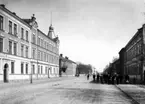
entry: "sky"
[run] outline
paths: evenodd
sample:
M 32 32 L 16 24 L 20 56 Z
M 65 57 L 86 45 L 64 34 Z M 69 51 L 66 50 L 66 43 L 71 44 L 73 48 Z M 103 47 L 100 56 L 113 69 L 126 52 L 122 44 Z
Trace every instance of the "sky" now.
M 52 13 L 52 23 L 54 28 L 55 34 L 59 36 L 60 42 L 60 52 L 65 56 L 69 57 L 70 60 L 77 62 L 81 62 L 85 64 L 90 64 L 95 67 L 98 72 L 102 72 L 107 64 L 112 61 L 113 57 L 119 57 L 118 53 L 128 42 L 137 31 L 145 22 L 145 14 L 144 16 L 145 8 L 145 0 L 0 0 L 0 4 L 5 4 L 8 9 L 16 13 L 19 17 L 24 18 L 30 18 L 34 13 L 38 24 L 38 28 L 47 34 L 51 23 L 51 11 Z

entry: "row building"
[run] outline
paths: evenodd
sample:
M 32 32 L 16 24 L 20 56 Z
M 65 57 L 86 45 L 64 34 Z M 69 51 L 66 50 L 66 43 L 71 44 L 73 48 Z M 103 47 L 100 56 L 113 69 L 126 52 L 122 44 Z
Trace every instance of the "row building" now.
M 40 30 L 39 30 L 35 15 L 34 15 L 30 18 L 23 19 L 19 17 L 16 13 L 12 12 L 5 7 L 6 6 L 2 4 L 1 6 L 0 4 L 0 81 L 2 81 L 7 82 L 11 80 L 30 79 L 36 79 L 50 77 L 58 77 L 59 75 L 59 40 L 57 36 L 54 37 L 54 29 L 51 24 L 47 35 Z
M 122 75 L 129 75 L 130 79 L 131 82 L 135 81 L 137 83 L 144 83 L 145 81 L 145 24 L 140 28 L 139 28 L 137 32 L 135 34 L 129 41 L 126 45 L 126 46 L 121 49 L 119 53 L 120 63 L 120 70 Z

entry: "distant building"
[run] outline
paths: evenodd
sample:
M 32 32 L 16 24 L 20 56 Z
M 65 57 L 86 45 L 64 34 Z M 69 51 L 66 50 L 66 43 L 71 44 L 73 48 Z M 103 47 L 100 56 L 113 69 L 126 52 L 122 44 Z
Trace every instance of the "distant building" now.
M 60 54 L 59 64 L 59 68 L 60 76 L 75 76 L 76 74 L 76 72 L 77 64 L 71 60 L 67 57 L 63 57 L 63 56 L 64 55 Z
M 115 60 L 112 64 L 112 72 L 115 73 L 120 74 L 120 59 Z
M 58 77 L 59 73 L 59 41 L 58 37 L 52 38 L 53 30 L 52 24 L 51 26 L 50 26 L 48 35 L 44 34 L 41 30 L 38 29 L 38 25 L 36 21 L 36 19 L 34 15 L 29 19 L 23 19 L 16 15 L 16 13 L 10 11 L 4 6 L 6 5 L 0 5 L 0 81 L 8 82 L 9 80 L 30 79 L 36 78 L 53 77 Z
M 122 48 L 119 53 L 120 65 L 120 70 L 119 68 L 120 72 L 119 70 L 120 75 L 124 76 L 125 74 L 125 48 Z

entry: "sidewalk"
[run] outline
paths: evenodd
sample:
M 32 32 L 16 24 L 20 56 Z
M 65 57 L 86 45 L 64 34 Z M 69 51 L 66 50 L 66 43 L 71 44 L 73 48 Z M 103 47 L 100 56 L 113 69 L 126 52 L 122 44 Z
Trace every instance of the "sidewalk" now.
M 135 100 L 136 104 L 145 104 L 145 88 L 143 88 L 137 85 L 123 84 L 119 85 L 116 85 L 116 87 L 126 94 L 126 95 L 134 100 Z
M 15 80 L 17 81 L 13 80 L 15 81 L 9 81 L 8 83 L 0 82 L 0 89 L 13 87 L 18 86 L 28 85 L 29 84 L 30 86 L 30 83 L 31 85 L 30 80 Z M 39 84 L 47 82 L 50 82 L 62 80 L 66 80 L 72 78 L 77 78 L 73 76 L 68 76 L 70 77 L 66 76 L 62 76 L 64 77 L 58 77 L 48 78 L 34 79 L 33 78 L 32 84 L 34 85 L 35 84 Z

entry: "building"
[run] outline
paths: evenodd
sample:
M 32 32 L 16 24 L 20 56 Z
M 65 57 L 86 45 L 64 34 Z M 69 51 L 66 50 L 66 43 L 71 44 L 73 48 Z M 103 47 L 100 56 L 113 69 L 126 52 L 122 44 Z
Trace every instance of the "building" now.
M 41 30 L 38 29 L 38 25 L 34 14 L 30 19 L 23 19 L 16 15 L 16 13 L 12 12 L 5 7 L 5 5 L 0 5 L 0 81 L 8 82 L 10 80 L 31 79 L 31 80 L 35 78 L 54 77 L 58 77 L 59 73 L 59 41 L 58 37 L 53 38 L 52 36 L 54 31 L 52 25 L 50 26 L 49 30 L 48 35 L 44 34 Z
M 125 48 L 122 48 L 119 53 L 120 65 L 120 75 L 124 76 L 125 74 L 124 69 L 125 71 Z
M 130 76 L 130 80 L 132 81 L 133 79 L 137 79 L 135 80 L 139 83 L 143 83 L 141 82 L 145 81 L 144 79 L 145 77 L 144 78 L 145 70 L 145 59 L 144 61 L 145 57 L 144 59 L 145 55 L 145 49 L 144 51 L 145 47 L 145 25 L 143 25 L 136 33 L 132 38 L 127 44 L 125 47 L 124 52 L 125 50 L 124 57 L 125 57 L 124 60 L 125 64 L 123 65 L 125 66 L 124 71 L 125 76 L 126 74 Z
M 111 70 L 115 73 L 120 74 L 121 73 L 120 68 L 120 59 L 115 60 L 112 64 L 112 69 L 114 70 Z
M 77 64 L 71 60 L 67 57 L 63 57 L 62 53 L 61 55 L 60 53 L 59 66 L 60 64 L 59 68 L 60 72 L 59 70 L 60 74 L 60 76 L 75 76 L 76 74 Z

